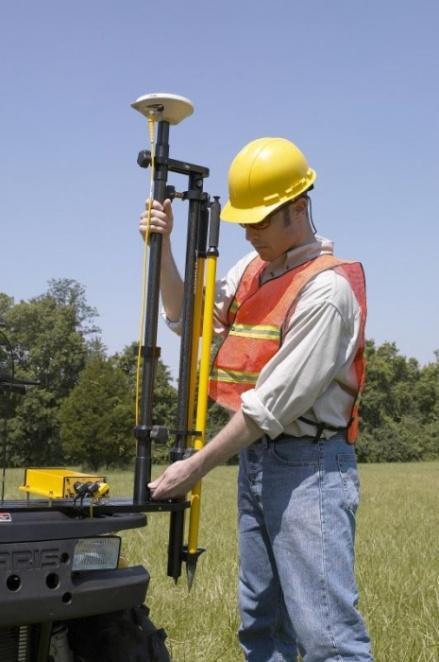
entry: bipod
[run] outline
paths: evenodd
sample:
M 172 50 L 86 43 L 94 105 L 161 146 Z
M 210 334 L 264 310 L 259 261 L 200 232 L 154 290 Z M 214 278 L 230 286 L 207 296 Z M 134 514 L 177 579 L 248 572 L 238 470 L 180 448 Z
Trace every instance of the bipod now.
M 213 329 L 213 315 L 215 299 L 216 281 L 216 269 L 218 254 L 219 226 L 220 222 L 220 205 L 218 197 L 214 197 L 214 201 L 210 205 L 209 241 L 207 250 L 198 255 L 198 261 L 202 260 L 202 273 L 206 273 L 204 292 L 202 299 L 203 309 L 201 335 L 201 354 L 198 375 L 198 390 L 195 417 L 195 427 L 199 434 L 194 438 L 193 447 L 195 451 L 200 450 L 205 444 L 210 366 Z M 199 556 L 203 553 L 204 549 L 198 547 L 198 538 L 200 519 L 201 497 L 201 481 L 198 481 L 191 490 L 191 505 L 187 545 L 183 547 L 182 556 L 186 564 L 188 588 L 191 589 Z M 199 346 L 195 341 L 195 337 L 198 341 L 197 328 L 194 328 L 194 345 Z

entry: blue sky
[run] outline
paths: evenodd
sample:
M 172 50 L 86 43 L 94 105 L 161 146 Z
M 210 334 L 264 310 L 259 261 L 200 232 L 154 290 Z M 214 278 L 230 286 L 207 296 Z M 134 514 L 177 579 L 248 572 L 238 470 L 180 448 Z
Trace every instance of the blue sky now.
M 433 351 L 439 347 L 438 262 L 438 132 L 439 4 L 433 0 L 385 0 L 311 0 L 305 3 L 293 0 L 200 2 L 128 0 L 78 0 L 73 4 L 59 0 L 17 1 L 0 4 L 0 125 L 2 149 L 0 211 L 0 289 L 20 301 L 44 292 L 49 278 L 69 277 L 85 285 L 89 303 L 98 309 L 104 342 L 112 353 L 137 337 L 142 251 L 136 225 L 148 190 L 147 174 L 136 165 L 137 150 L 147 146 L 147 132 L 142 118 L 130 108 L 130 103 L 143 93 L 165 91 L 190 97 L 196 113 L 171 131 L 171 156 L 208 166 L 212 172 L 205 189 L 227 200 L 227 169 L 235 153 L 248 141 L 265 135 L 282 136 L 297 142 L 319 175 L 312 200 L 318 232 L 335 240 L 337 255 L 362 259 L 368 278 L 369 308 L 368 336 L 379 342 L 394 340 L 402 352 L 426 363 L 434 359 Z M 223 224 L 219 270 L 223 274 L 248 248 L 240 228 Z M 165 360 L 176 373 L 178 341 L 161 325 L 159 339 Z M 184 203 L 175 202 L 177 261 L 182 265 L 186 215 Z M 169 181 L 181 189 L 185 183 L 176 176 Z

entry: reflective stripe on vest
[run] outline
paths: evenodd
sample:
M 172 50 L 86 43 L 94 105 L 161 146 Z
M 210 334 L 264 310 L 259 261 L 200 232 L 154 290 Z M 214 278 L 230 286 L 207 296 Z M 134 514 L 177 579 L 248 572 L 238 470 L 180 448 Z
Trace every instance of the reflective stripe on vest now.
M 243 337 L 279 341 L 280 339 L 280 330 L 278 327 L 269 325 L 254 325 L 233 323 L 227 334 L 234 336 L 239 336 Z
M 279 349 L 282 341 L 282 328 L 293 310 L 304 287 L 318 274 L 329 269 L 334 269 L 346 278 L 350 284 L 361 309 L 360 342 L 354 361 L 354 368 L 360 390 L 356 395 L 347 436 L 349 441 L 354 441 L 358 432 L 358 399 L 364 384 L 365 365 L 363 356 L 364 352 L 364 333 L 366 314 L 366 305 L 364 275 L 362 267 L 359 262 L 351 262 L 330 256 L 320 256 L 260 285 L 260 278 L 267 263 L 256 257 L 249 264 L 243 274 L 236 293 L 228 312 L 229 331 L 218 351 L 214 364 L 210 383 L 209 394 L 217 403 L 231 410 L 238 410 L 241 404 L 241 394 L 255 386 L 261 370 Z
M 252 372 L 254 373 L 247 372 L 237 371 L 215 368 L 213 368 L 211 378 L 213 380 L 218 380 L 218 381 L 236 384 L 247 384 L 251 386 L 255 385 L 259 376 L 259 372 Z

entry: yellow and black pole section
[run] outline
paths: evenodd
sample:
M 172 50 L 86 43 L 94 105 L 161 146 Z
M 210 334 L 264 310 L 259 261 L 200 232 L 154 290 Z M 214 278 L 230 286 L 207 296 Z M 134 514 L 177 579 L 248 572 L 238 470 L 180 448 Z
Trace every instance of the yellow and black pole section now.
M 190 430 L 194 429 L 196 411 L 195 410 L 198 382 L 198 371 L 199 349 L 202 332 L 204 285 L 204 274 L 207 246 L 207 235 L 209 220 L 209 213 L 207 199 L 202 206 L 196 253 L 196 280 L 194 302 L 194 312 L 192 336 L 192 346 L 190 376 L 191 375 L 189 398 L 189 416 L 188 425 Z M 193 449 L 193 437 L 189 446 Z
M 206 203 L 207 196 L 203 192 L 203 177 L 198 173 L 192 173 L 189 177 L 189 189 L 184 195 L 189 201 L 189 215 L 187 235 L 182 318 L 182 336 L 181 340 L 178 389 L 176 430 L 174 446 L 171 451 L 171 461 L 176 461 L 184 458 L 191 438 L 194 432 L 189 426 L 192 416 L 189 410 L 191 402 L 191 385 L 195 383 L 191 372 L 193 368 L 192 356 L 193 350 L 194 316 L 194 307 L 197 281 L 196 277 L 197 251 L 203 207 Z M 168 575 L 173 577 L 176 582 L 181 574 L 183 540 L 185 515 L 184 511 L 173 511 L 170 516 L 170 522 L 168 552 Z
M 202 205 L 196 252 L 196 281 L 194 301 L 194 312 L 192 334 L 192 349 L 190 375 L 189 408 L 188 427 L 191 432 L 188 438 L 188 448 L 187 453 L 191 453 L 195 452 L 194 444 L 201 434 L 195 424 L 196 410 L 196 404 L 199 392 L 198 385 L 198 370 L 199 350 L 202 331 L 202 326 L 204 299 L 204 270 L 207 251 L 207 237 L 209 222 L 209 202 L 207 196 Z M 183 539 L 181 541 L 182 546 L 181 551 L 182 560 L 187 562 L 187 549 L 183 544 Z
M 211 206 L 210 219 L 209 245 L 206 256 L 206 283 L 205 287 L 202 332 L 201 357 L 198 378 L 198 391 L 195 427 L 198 434 L 194 439 L 193 448 L 197 451 L 204 447 L 206 440 L 206 431 L 209 377 L 210 371 L 212 338 L 213 334 L 213 320 L 216 286 L 216 270 L 218 254 L 218 249 L 220 214 L 220 207 L 219 198 L 215 197 Z M 186 562 L 188 586 L 190 591 L 194 578 L 198 559 L 204 549 L 198 547 L 198 537 L 200 521 L 201 499 L 202 484 L 200 479 L 192 489 L 191 498 L 191 506 L 188 537 L 188 543 L 184 550 L 184 557 Z

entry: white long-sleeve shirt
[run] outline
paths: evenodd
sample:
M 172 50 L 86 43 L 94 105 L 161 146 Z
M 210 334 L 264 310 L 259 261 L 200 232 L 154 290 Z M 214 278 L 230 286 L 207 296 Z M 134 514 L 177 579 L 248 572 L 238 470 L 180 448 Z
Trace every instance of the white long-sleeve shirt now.
M 298 420 L 299 415 L 317 422 L 322 421 L 334 427 L 346 426 L 350 418 L 353 400 L 352 392 L 358 387 L 353 362 L 359 340 L 361 314 L 359 305 L 347 280 L 332 269 L 319 274 L 309 282 L 301 294 L 290 318 L 285 321 L 282 346 L 261 371 L 255 387 L 241 395 L 243 413 L 251 417 L 260 428 L 273 439 L 283 432 L 294 436 L 315 435 L 315 427 Z M 217 285 L 214 328 L 216 333 L 223 334 L 227 332 L 227 313 L 245 269 L 257 253 L 251 252 L 239 261 Z M 332 242 L 316 235 L 314 242 L 286 252 L 283 264 L 274 268 L 268 263 L 263 276 L 263 283 L 315 257 L 334 253 Z M 169 326 L 178 332 L 182 322 L 168 322 Z M 325 430 L 323 436 L 327 438 L 336 433 Z

